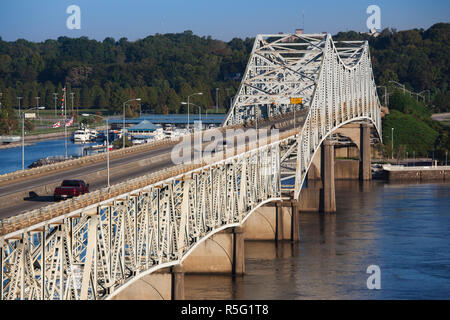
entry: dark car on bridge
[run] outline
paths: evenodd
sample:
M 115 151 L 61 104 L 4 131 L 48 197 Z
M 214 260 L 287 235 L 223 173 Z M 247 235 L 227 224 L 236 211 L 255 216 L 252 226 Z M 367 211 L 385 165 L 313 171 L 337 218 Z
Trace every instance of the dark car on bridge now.
M 88 193 L 89 193 L 89 184 L 87 184 L 82 180 L 64 180 L 61 185 L 61 186 L 55 188 L 54 193 L 54 200 L 57 201 L 64 199 L 76 197 L 83 194 Z

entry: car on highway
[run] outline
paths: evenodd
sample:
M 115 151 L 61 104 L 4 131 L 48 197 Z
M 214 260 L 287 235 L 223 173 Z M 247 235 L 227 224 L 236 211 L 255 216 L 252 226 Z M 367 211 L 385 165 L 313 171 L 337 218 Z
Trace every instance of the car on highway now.
M 89 184 L 87 184 L 82 180 L 64 180 L 61 185 L 61 186 L 55 188 L 54 193 L 54 200 L 57 201 L 64 199 L 76 197 L 83 194 L 88 193 L 89 193 Z

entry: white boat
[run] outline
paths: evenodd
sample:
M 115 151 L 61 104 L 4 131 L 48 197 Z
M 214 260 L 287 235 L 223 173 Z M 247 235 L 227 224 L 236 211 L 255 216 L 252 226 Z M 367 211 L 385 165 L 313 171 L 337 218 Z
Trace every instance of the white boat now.
M 20 136 L 0 136 L 0 142 L 7 144 L 8 143 L 18 142 L 22 139 L 21 138 Z
M 92 134 L 90 129 L 86 128 L 76 130 L 73 134 L 73 140 L 76 142 L 86 142 L 91 141 L 92 137 Z
M 93 129 L 88 129 L 90 132 L 90 140 L 93 141 L 96 139 L 99 133 L 99 132 Z

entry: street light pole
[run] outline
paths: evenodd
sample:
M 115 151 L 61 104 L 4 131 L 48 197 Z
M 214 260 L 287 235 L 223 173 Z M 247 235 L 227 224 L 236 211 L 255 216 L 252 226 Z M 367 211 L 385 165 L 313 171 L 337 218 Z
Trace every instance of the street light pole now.
M 65 144 L 65 160 L 67 160 L 68 156 L 67 135 L 67 109 L 66 104 L 67 106 L 66 95 L 66 91 L 64 87 L 64 120 Z
M 23 113 L 21 114 L 22 122 L 22 171 L 24 171 L 24 123 L 25 113 Z
M 109 135 L 109 126 L 108 119 L 106 116 L 106 127 L 107 145 L 107 179 L 108 189 L 110 186 L 110 163 L 109 165 L 110 160 Z
M 200 131 L 202 131 L 203 124 L 202 123 L 201 108 L 202 107 L 198 106 L 197 107 L 199 111 L 200 123 Z
M 216 113 L 218 113 L 218 102 L 219 104 L 218 100 L 219 88 L 216 88 Z
M 125 148 L 125 107 L 128 102 L 137 101 L 141 101 L 141 98 L 137 98 L 135 99 L 131 99 L 123 103 L 123 127 L 122 131 L 123 141 L 123 148 Z
M 187 104 L 188 108 L 188 119 L 187 124 L 188 132 L 190 132 L 190 104 L 190 97 L 192 96 L 199 95 L 203 95 L 203 93 L 201 92 L 197 93 L 195 93 L 191 95 L 188 96 L 188 100 Z
M 38 110 L 39 105 L 39 101 L 40 97 L 36 97 L 37 104 L 36 105 L 36 109 Z M 39 115 L 39 112 L 36 113 L 38 113 L 38 117 L 40 120 L 40 124 L 42 124 L 42 121 Z
M 109 127 L 108 116 L 104 117 L 97 115 L 92 115 L 95 116 L 105 120 L 106 122 L 106 144 L 107 152 L 106 150 L 107 156 L 107 181 L 108 189 L 110 186 L 110 161 L 109 134 Z M 82 114 L 82 116 L 86 116 L 87 117 L 92 116 L 89 114 Z
M 18 101 L 19 111 L 19 115 L 21 115 L 21 101 L 22 97 L 17 97 Z
M 22 171 L 24 171 L 24 126 L 25 112 L 37 109 L 45 109 L 45 107 L 35 107 L 37 108 L 33 108 L 26 110 L 25 110 L 21 113 L 22 123 Z
M 391 140 L 392 146 L 392 161 L 394 158 L 394 128 L 390 128 L 392 129 L 392 140 L 391 138 L 392 142 Z

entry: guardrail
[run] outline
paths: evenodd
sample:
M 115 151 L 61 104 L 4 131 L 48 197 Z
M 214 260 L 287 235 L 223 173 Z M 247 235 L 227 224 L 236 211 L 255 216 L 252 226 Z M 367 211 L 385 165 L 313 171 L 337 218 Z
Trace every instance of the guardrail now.
M 31 211 L 15 216 L 0 220 L 0 236 L 2 236 L 52 219 L 86 207 L 112 199 L 121 195 L 135 191 L 156 183 L 187 173 L 214 163 L 221 157 L 216 155 L 210 162 L 204 162 L 197 164 L 189 164 L 179 165 L 137 178 L 126 181 L 110 187 L 97 190 L 91 193 L 87 194 L 58 203 Z M 299 133 L 301 129 L 294 128 L 286 131 L 279 135 L 277 141 L 281 141 L 289 138 Z M 233 157 L 241 153 L 250 151 L 250 145 L 246 144 L 245 148 L 238 147 L 234 148 Z M 274 141 L 265 141 L 266 144 L 274 143 Z M 262 148 L 262 145 L 257 146 Z

